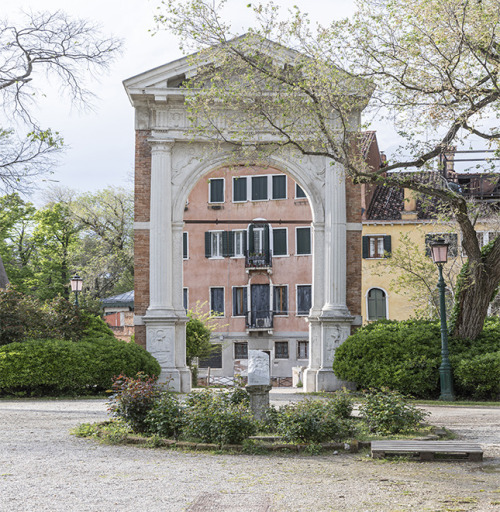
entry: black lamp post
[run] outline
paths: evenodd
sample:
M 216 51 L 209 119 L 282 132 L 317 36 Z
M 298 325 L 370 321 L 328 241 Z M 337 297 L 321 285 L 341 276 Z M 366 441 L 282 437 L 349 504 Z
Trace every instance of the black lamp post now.
M 78 308 L 79 305 L 78 300 L 78 295 L 82 290 L 83 284 L 83 280 L 77 275 L 79 274 L 75 274 L 73 278 L 71 278 L 70 282 L 71 286 L 71 290 L 75 293 L 75 304 Z
M 455 400 L 453 388 L 452 371 L 449 359 L 448 340 L 448 332 L 446 318 L 445 289 L 445 283 L 443 277 L 443 266 L 447 261 L 449 244 L 442 239 L 438 239 L 430 244 L 433 262 L 437 265 L 439 273 L 439 279 L 438 284 L 440 299 L 441 340 L 441 365 L 439 369 L 440 375 L 440 381 L 441 391 L 440 400 L 451 401 Z

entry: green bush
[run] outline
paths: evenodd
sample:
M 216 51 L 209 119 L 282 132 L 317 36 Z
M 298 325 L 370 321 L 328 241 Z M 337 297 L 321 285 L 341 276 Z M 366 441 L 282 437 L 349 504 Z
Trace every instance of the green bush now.
M 160 394 L 160 389 L 156 382 L 156 378 L 147 376 L 143 373 L 139 373 L 134 377 L 128 377 L 124 375 L 120 375 L 114 379 L 112 386 L 114 393 L 110 398 L 108 410 L 113 416 L 121 419 L 129 425 L 134 432 L 142 433 L 148 431 L 149 426 L 147 420 L 148 413 L 153 409 Z
M 173 438 L 177 439 L 180 435 L 183 427 L 184 417 L 184 409 L 177 397 L 170 392 L 163 392 L 155 402 L 152 409 L 148 412 L 145 420 L 149 433 L 165 438 Z
M 455 360 L 455 364 L 453 370 L 457 389 L 461 394 L 478 399 L 497 399 L 500 395 L 500 351 L 477 355 L 469 359 Z
M 243 403 L 234 403 L 230 394 L 205 390 L 189 394 L 186 401 L 185 418 L 183 434 L 189 438 L 198 439 L 203 442 L 217 444 L 221 446 L 229 444 L 238 444 L 256 432 L 257 424 L 247 406 Z
M 334 415 L 338 417 L 346 419 L 350 417 L 354 407 L 354 402 L 352 396 L 349 391 L 345 388 L 336 392 L 335 393 L 331 404 Z
M 380 388 L 384 387 L 422 398 L 437 398 L 440 392 L 439 383 L 439 367 L 441 363 L 441 338 L 439 323 L 420 320 L 382 321 L 372 323 L 358 330 L 337 349 L 332 369 L 339 378 L 354 382 L 362 388 Z M 461 397 L 491 397 L 498 393 L 498 378 L 486 379 L 481 371 L 474 372 L 473 368 L 477 365 L 487 367 L 492 374 L 498 376 L 495 357 L 486 357 L 483 362 L 481 357 L 498 351 L 500 336 L 500 318 L 487 318 L 482 334 L 475 340 L 461 340 L 450 338 L 449 344 L 456 391 Z
M 29 396 L 60 395 L 81 395 L 99 393 L 107 390 L 111 387 L 113 377 L 120 374 L 135 375 L 141 371 L 149 375 L 159 375 L 160 369 L 158 362 L 152 356 L 139 346 L 114 339 L 101 338 L 91 342 L 87 341 L 75 342 L 63 340 L 29 340 L 22 343 L 12 343 L 0 347 L 0 395 L 20 394 Z
M 332 441 L 342 441 L 351 438 L 355 432 L 354 422 L 337 415 L 336 411 L 337 405 L 334 400 L 329 401 L 317 400 L 305 400 L 296 404 L 285 406 L 279 409 L 277 417 L 277 433 L 282 437 L 285 442 L 307 442 L 316 443 Z
M 428 413 L 420 410 L 408 403 L 404 396 L 397 392 L 384 389 L 380 391 L 375 391 L 366 394 L 365 401 L 360 407 L 361 415 L 371 432 L 380 435 L 389 435 L 409 432 L 416 430 Z

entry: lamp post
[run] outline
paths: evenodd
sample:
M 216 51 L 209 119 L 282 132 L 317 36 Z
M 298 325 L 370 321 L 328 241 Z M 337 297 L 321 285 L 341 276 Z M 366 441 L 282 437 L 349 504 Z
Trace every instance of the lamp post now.
M 451 401 L 455 400 L 453 388 L 452 371 L 451 365 L 449 360 L 448 339 L 448 332 L 446 318 L 445 289 L 445 284 L 443 276 L 443 266 L 447 261 L 449 244 L 442 239 L 438 239 L 430 244 L 433 262 L 437 265 L 439 273 L 439 279 L 438 284 L 440 300 L 441 339 L 441 364 L 439 369 L 440 377 L 440 385 L 441 389 L 440 400 Z
M 71 289 L 75 294 L 75 304 L 77 308 L 79 306 L 78 299 L 78 293 L 82 291 L 83 281 L 78 275 L 77 272 L 72 279 L 71 277 L 70 283 L 71 285 Z

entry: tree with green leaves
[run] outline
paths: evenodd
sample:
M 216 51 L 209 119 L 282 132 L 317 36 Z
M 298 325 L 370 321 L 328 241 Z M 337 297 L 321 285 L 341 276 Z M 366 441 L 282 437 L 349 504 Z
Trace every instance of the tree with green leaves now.
M 43 75 L 47 76 L 60 86 L 60 92 L 67 93 L 71 102 L 87 105 L 92 96 L 86 85 L 87 78 L 105 69 L 114 58 L 119 50 L 121 43 L 114 38 L 102 36 L 96 25 L 84 20 L 72 19 L 61 11 L 51 12 L 24 13 L 18 24 L 5 20 L 0 20 L 0 99 L 4 117 L 0 119 L 0 187 L 7 192 L 28 190 L 34 181 L 50 172 L 55 156 L 63 148 L 63 139 L 57 131 L 39 126 L 33 115 L 33 108 L 39 95 L 43 95 Z
M 497 81 L 500 68 L 500 13 L 497 0 L 356 0 L 358 10 L 352 18 L 313 27 L 306 13 L 295 7 L 284 15 L 275 3 L 248 5 L 254 22 L 245 35 L 235 33 L 223 16 L 224 0 L 164 0 L 156 20 L 159 28 L 165 28 L 179 35 L 182 49 L 197 51 L 191 58 L 199 72 L 182 83 L 192 123 L 191 130 L 216 142 L 234 145 L 236 161 L 264 162 L 269 154 L 292 150 L 305 155 L 320 156 L 343 166 L 348 176 L 356 183 L 369 183 L 409 188 L 441 204 L 458 224 L 469 263 L 457 294 L 454 336 L 475 339 L 481 332 L 491 298 L 500 281 L 500 237 L 493 241 L 487 249 L 481 249 L 475 231 L 476 214 L 465 197 L 435 170 L 440 156 L 454 146 L 478 140 L 497 150 L 500 139 L 500 130 L 495 126 L 490 129 L 484 119 L 500 113 L 500 88 Z M 378 169 L 370 169 L 357 150 L 359 137 L 366 126 L 360 125 L 356 112 L 366 107 L 367 118 L 393 126 L 404 141 L 391 159 Z

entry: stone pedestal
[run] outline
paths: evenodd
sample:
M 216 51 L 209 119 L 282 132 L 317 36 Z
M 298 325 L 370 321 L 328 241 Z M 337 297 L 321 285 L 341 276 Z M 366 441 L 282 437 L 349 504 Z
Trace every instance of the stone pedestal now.
M 250 396 L 250 407 L 255 419 L 260 420 L 264 420 L 265 416 L 265 412 L 269 405 L 269 393 L 272 388 L 272 385 L 247 385 L 245 388 Z

